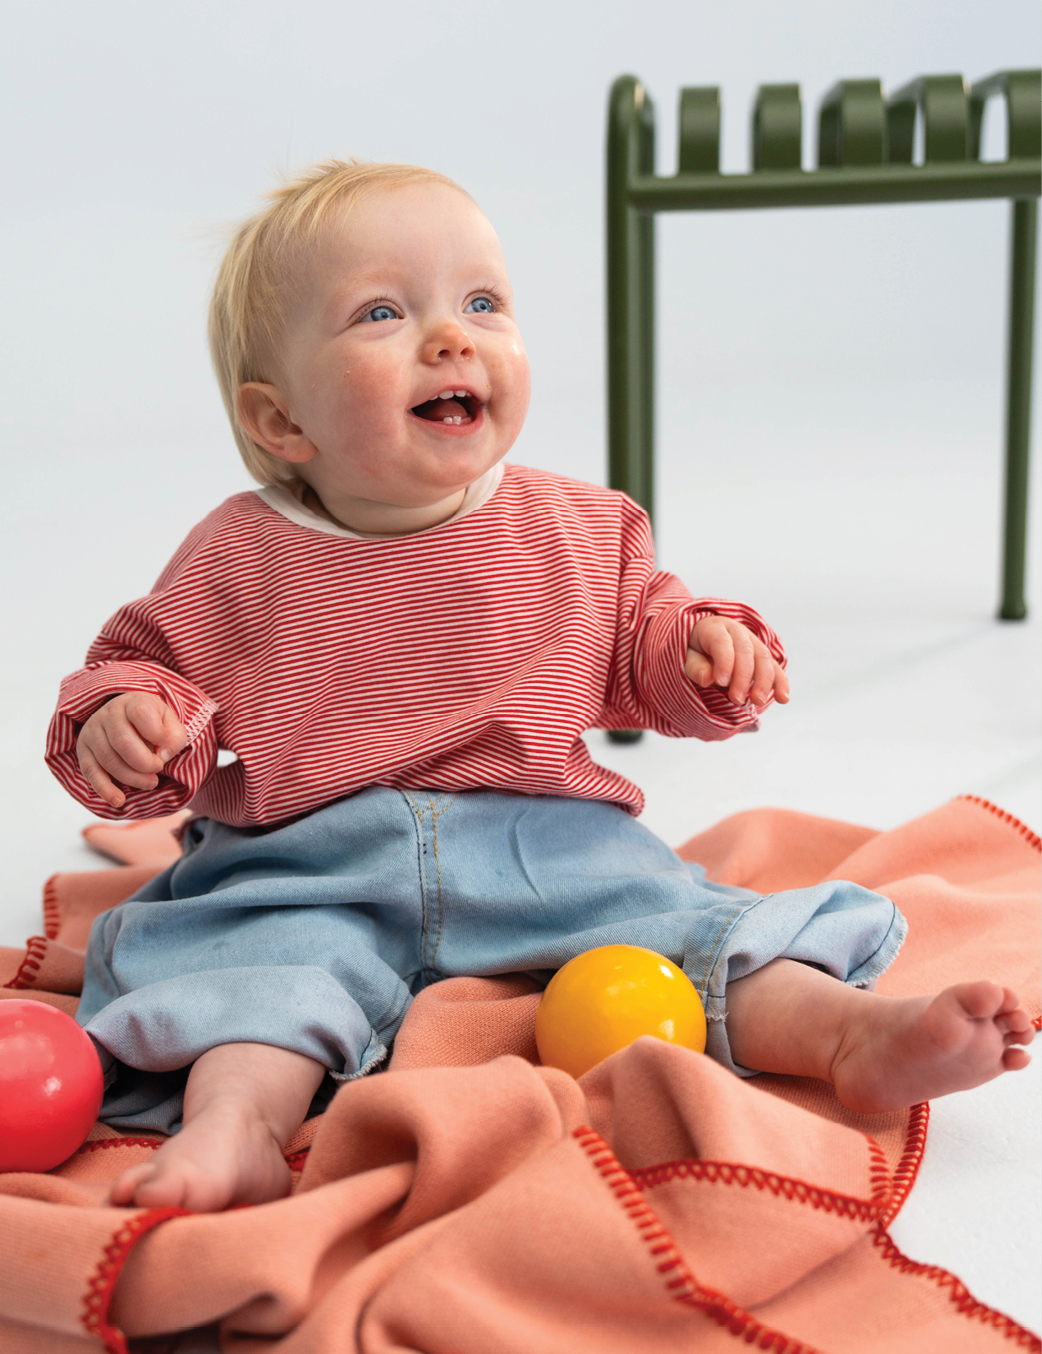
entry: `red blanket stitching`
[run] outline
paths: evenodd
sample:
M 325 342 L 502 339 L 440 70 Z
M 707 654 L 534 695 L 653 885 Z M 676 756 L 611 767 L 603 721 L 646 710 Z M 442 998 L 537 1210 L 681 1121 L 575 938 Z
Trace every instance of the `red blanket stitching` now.
M 14 989 L 30 988 L 34 986 L 37 974 L 45 954 L 47 942 L 46 937 L 34 936 L 27 941 L 26 954 L 18 970 L 8 986 Z
M 673 1299 L 698 1310 L 748 1344 L 756 1343 L 757 1348 L 777 1354 L 822 1354 L 813 1347 L 794 1340 L 779 1331 L 766 1327 L 724 1295 L 697 1282 L 671 1235 L 644 1200 L 635 1178 L 622 1168 L 600 1135 L 587 1127 L 579 1127 L 572 1135 L 587 1154 L 594 1166 L 627 1212 L 658 1262 L 656 1268 L 666 1279 L 665 1288 Z M 672 1163 L 719 1166 L 724 1163 Z
M 116 1137 L 85 1142 L 77 1151 L 77 1155 L 117 1147 L 126 1147 L 145 1146 L 157 1150 L 166 1139 L 135 1136 L 136 1137 Z
M 46 938 L 50 940 L 55 940 L 59 932 L 61 920 L 57 899 L 57 882 L 60 876 L 56 873 L 45 882 L 43 894 L 43 906 L 44 926 Z
M 930 1113 L 929 1102 L 924 1102 L 911 1108 L 904 1149 L 893 1176 L 892 1194 L 883 1219 L 884 1225 L 889 1225 L 901 1209 L 918 1175 L 925 1147 Z
M 870 1135 L 865 1134 L 869 1149 L 871 1194 L 873 1202 L 881 1206 L 887 1202 L 891 1196 L 893 1184 L 887 1159 L 882 1149 Z
M 126 1339 L 122 1332 L 108 1323 L 107 1316 L 113 1290 L 129 1253 L 140 1237 L 157 1225 L 176 1217 L 190 1216 L 189 1210 L 168 1207 L 149 1210 L 132 1216 L 117 1229 L 106 1246 L 102 1257 L 88 1283 L 83 1302 L 84 1310 L 81 1321 L 88 1334 L 102 1341 L 107 1354 L 128 1354 Z
M 941 1267 L 912 1261 L 898 1249 L 881 1223 L 876 1230 L 873 1243 L 881 1252 L 888 1263 L 902 1272 L 920 1276 L 948 1291 L 948 1297 L 960 1313 L 1002 1332 L 1005 1338 L 1015 1341 L 1015 1347 L 1042 1351 L 1042 1342 L 1035 1334 L 1004 1314 L 976 1300 L 958 1277 Z
M 652 1189 L 676 1179 L 687 1179 L 755 1188 L 816 1209 L 865 1222 L 874 1222 L 881 1217 L 881 1205 L 887 1202 L 890 1189 L 884 1188 L 880 1197 L 866 1200 L 822 1190 L 801 1180 L 785 1177 L 753 1167 L 731 1163 L 701 1159 L 687 1159 L 632 1170 L 629 1175 L 638 1190 Z
M 1042 838 L 1014 816 L 991 802 L 979 796 L 965 794 L 956 796 L 956 800 L 962 800 L 974 803 L 988 811 L 1014 828 L 1033 847 L 1037 850 L 1042 851 Z

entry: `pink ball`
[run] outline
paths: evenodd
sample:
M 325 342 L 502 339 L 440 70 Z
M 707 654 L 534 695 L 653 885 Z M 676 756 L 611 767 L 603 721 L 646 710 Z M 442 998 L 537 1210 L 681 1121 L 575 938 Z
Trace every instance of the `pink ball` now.
M 42 1172 L 52 1169 L 70 1157 L 85 1140 L 97 1118 L 103 1096 L 103 1077 L 99 1058 L 91 1039 L 73 1019 L 58 1009 L 36 1000 L 0 999 L 0 1172 L 23 1171 Z

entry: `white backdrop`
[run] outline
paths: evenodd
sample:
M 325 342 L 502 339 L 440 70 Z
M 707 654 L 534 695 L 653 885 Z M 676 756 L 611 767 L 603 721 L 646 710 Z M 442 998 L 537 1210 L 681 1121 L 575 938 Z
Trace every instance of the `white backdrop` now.
M 1038 62 L 1038 19 L 1034 0 L 1005 0 L 987 9 L 969 0 L 819 0 L 644 3 L 450 0 L 441 5 L 269 0 L 39 2 L 11 14 L 0 54 L 2 353 L 8 392 L 0 416 L 9 487 L 45 542 L 76 529 L 107 564 L 47 589 L 71 603 L 63 621 L 65 666 L 74 663 L 102 611 L 151 583 L 175 536 L 222 496 L 247 483 L 232 451 L 204 350 L 206 293 L 227 231 L 282 174 L 329 155 L 423 162 L 455 176 L 485 207 L 505 242 L 535 376 L 532 414 L 514 457 L 595 480 L 603 476 L 602 144 L 606 91 L 614 75 L 629 70 L 641 76 L 659 107 L 660 171 L 674 165 L 676 92 L 683 83 L 718 83 L 724 92 L 724 169 L 747 166 L 750 99 L 760 81 L 799 80 L 804 90 L 806 163 L 813 163 L 817 100 L 836 77 L 878 75 L 891 87 L 920 72 L 960 71 L 969 77 Z M 937 459 L 981 480 L 982 606 L 994 590 L 1008 207 L 1001 203 L 660 217 L 661 447 L 663 470 L 742 467 L 734 482 L 746 496 L 755 475 L 775 476 L 780 458 L 797 478 L 862 481 L 865 459 L 914 444 L 929 481 Z M 659 536 L 669 562 L 689 561 L 666 493 Z M 733 592 L 732 569 L 721 568 L 697 587 Z M 988 153 L 1001 154 L 1001 120 L 989 118 Z

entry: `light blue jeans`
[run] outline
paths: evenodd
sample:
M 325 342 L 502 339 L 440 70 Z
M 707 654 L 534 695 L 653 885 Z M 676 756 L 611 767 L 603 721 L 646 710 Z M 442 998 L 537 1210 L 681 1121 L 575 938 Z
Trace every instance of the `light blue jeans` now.
M 187 1066 L 212 1046 L 241 1040 L 280 1046 L 318 1060 L 337 1082 L 366 1073 L 383 1061 L 414 995 L 444 977 L 527 971 L 544 981 L 573 956 L 596 946 L 626 942 L 661 952 L 683 968 L 700 992 L 709 1022 L 707 1053 L 740 1075 L 752 1075 L 731 1060 L 724 1021 L 726 986 L 779 956 L 807 962 L 847 983 L 867 987 L 890 965 L 905 935 L 905 922 L 890 900 L 848 882 L 833 882 L 764 896 L 707 881 L 702 866 L 687 863 L 621 808 L 596 801 L 483 792 L 399 791 L 375 786 L 274 830 L 240 830 L 203 818 L 188 825 L 182 858 L 127 901 L 96 918 L 90 935 L 79 1021 L 96 1042 L 108 1072 L 103 1118 L 117 1126 L 177 1131 Z

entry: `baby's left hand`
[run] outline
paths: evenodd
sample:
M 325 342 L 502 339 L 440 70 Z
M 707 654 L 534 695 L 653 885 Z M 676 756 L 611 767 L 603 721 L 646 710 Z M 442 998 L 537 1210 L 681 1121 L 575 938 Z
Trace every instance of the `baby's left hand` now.
M 777 703 L 788 703 L 789 684 L 785 673 L 764 644 L 738 621 L 720 616 L 702 618 L 695 626 L 689 638 L 685 666 L 686 675 L 699 687 L 717 686 L 725 689 L 731 702 L 740 706 L 750 701 L 757 707 L 763 707 L 772 693 Z

